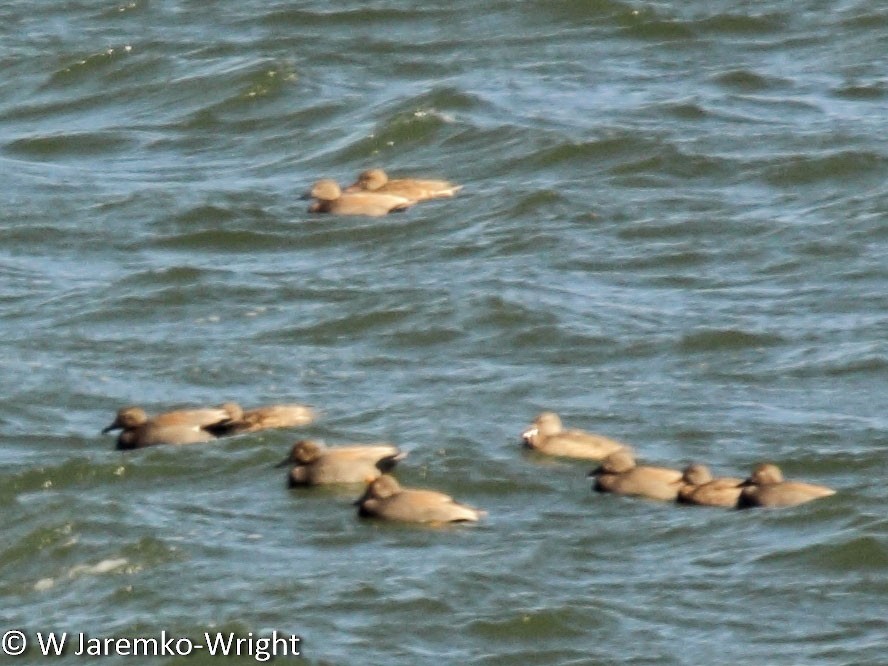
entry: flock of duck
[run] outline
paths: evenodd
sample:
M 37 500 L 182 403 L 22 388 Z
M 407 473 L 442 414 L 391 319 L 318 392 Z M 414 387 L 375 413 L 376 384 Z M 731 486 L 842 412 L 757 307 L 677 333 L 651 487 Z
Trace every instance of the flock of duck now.
M 524 445 L 540 454 L 601 462 L 588 476 L 594 477 L 594 491 L 690 504 L 742 508 L 792 506 L 836 493 L 828 487 L 784 479 L 778 466 L 768 463 L 758 464 L 747 479 L 728 477 L 714 478 L 707 466 L 695 462 L 681 470 L 637 464 L 631 446 L 604 436 L 575 429 L 565 429 L 558 414 L 543 411 L 520 436 Z M 389 472 L 408 455 L 390 443 L 354 444 L 331 447 L 306 438 L 296 442 L 278 467 L 289 466 L 288 485 L 292 487 L 332 484 L 366 484 L 364 494 L 355 502 L 360 516 L 407 522 L 436 524 L 478 521 L 486 512 L 458 502 L 446 494 L 429 489 L 403 488 Z M 117 449 L 134 449 L 164 444 L 183 445 L 268 429 L 296 427 L 310 424 L 317 416 L 312 408 L 299 404 L 271 405 L 245 410 L 235 403 L 226 403 L 219 407 L 164 412 L 150 417 L 139 407 L 123 407 L 103 433 L 119 430 Z
M 288 455 L 277 467 L 289 466 L 288 485 L 292 487 L 331 484 L 367 484 L 363 495 L 357 502 L 359 516 L 409 522 L 438 524 L 479 520 L 485 512 L 457 502 L 447 495 L 433 490 L 402 488 L 396 479 L 388 473 L 407 455 L 392 444 L 384 443 L 346 445 L 330 447 L 312 440 L 300 440 L 293 445 Z M 141 408 L 133 406 L 119 408 L 114 421 L 102 430 L 103 434 L 119 430 L 116 447 L 122 451 L 160 445 L 183 445 L 213 441 L 220 438 L 271 429 L 304 426 L 316 419 L 316 412 L 310 407 L 298 404 L 269 405 L 245 410 L 238 404 L 229 402 L 217 407 L 169 411 L 150 416 Z
M 828 487 L 784 479 L 778 466 L 766 463 L 758 464 L 746 480 L 732 477 L 714 478 L 706 465 L 694 463 L 681 470 L 637 464 L 631 446 L 604 436 L 575 429 L 564 429 L 557 413 L 543 412 L 521 436 L 524 445 L 540 454 L 600 462 L 588 475 L 595 478 L 593 489 L 599 492 L 700 505 L 746 508 L 756 506 L 792 506 L 836 493 Z M 444 493 L 426 489 L 403 488 L 389 472 L 408 455 L 389 443 L 358 444 L 329 447 L 312 440 L 299 440 L 292 447 L 288 455 L 278 466 L 290 466 L 287 479 L 290 487 L 330 484 L 366 484 L 364 493 L 356 502 L 359 516 L 409 522 L 435 524 L 478 521 L 486 512 L 458 502 Z M 170 411 L 150 416 L 139 407 L 123 407 L 103 433 L 119 430 L 117 449 L 128 450 L 164 444 L 180 445 L 212 441 L 219 438 L 275 428 L 289 428 L 307 425 L 317 417 L 313 408 L 298 404 L 269 405 L 245 410 L 235 403 L 226 403 L 218 407 Z M 326 179 L 316 182 L 305 198 L 313 199 L 308 212 L 347 215 L 378 216 L 405 210 L 422 200 L 454 196 L 462 187 L 443 180 L 400 179 L 390 180 L 382 168 L 363 171 L 355 182 L 343 191 L 335 180 Z
M 404 211 L 418 202 L 424 200 L 454 196 L 463 187 L 443 180 L 412 179 L 389 179 L 385 171 L 377 168 L 363 171 L 354 183 L 343 191 L 335 180 L 329 179 L 318 180 L 305 197 L 313 200 L 308 212 L 347 215 L 379 216 L 394 212 Z
M 802 482 L 785 480 L 779 467 L 770 463 L 761 463 L 755 466 L 750 476 L 745 479 L 726 477 L 714 478 L 706 465 L 693 463 L 681 470 L 652 466 L 638 465 L 631 446 L 604 436 L 575 429 L 564 429 L 560 417 L 552 412 L 543 412 L 521 436 L 526 446 L 541 453 L 556 456 L 600 461 L 600 465 L 587 475 L 595 478 L 593 490 L 630 496 L 700 505 L 744 508 L 760 506 L 767 507 L 792 506 L 836 493 L 828 487 Z

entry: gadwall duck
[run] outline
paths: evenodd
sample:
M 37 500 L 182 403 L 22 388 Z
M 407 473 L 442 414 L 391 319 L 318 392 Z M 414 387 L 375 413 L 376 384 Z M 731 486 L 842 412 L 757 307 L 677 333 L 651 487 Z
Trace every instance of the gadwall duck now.
M 284 404 L 270 405 L 244 410 L 236 403 L 226 403 L 221 406 L 230 416 L 229 420 L 207 427 L 209 431 L 218 436 L 240 434 L 270 429 L 278 429 L 298 427 L 306 425 L 314 421 L 317 415 L 311 407 L 299 404 Z
M 612 453 L 620 450 L 629 449 L 628 445 L 601 435 L 575 429 L 563 429 L 560 417 L 554 412 L 543 412 L 536 418 L 531 426 L 521 434 L 525 446 L 541 453 L 554 456 L 593 460 L 601 460 Z
M 118 410 L 115 420 L 102 430 L 103 434 L 116 430 L 122 430 L 117 440 L 117 448 L 124 450 L 163 444 L 185 444 L 205 442 L 217 439 L 210 429 L 231 421 L 231 414 L 224 408 L 207 408 L 164 412 L 151 417 L 141 408 L 130 406 Z
M 366 483 L 377 478 L 384 472 L 390 471 L 406 454 L 393 445 L 385 443 L 328 447 L 312 440 L 301 440 L 294 444 L 288 456 L 276 466 L 293 465 L 288 476 L 289 487 L 342 483 Z
M 589 477 L 595 477 L 594 491 L 604 492 L 662 500 L 676 501 L 682 476 L 682 471 L 666 468 L 636 465 L 634 457 L 628 450 L 622 450 L 611 454 L 605 458 L 600 466 L 589 473 Z
M 752 473 L 742 484 L 742 490 L 737 504 L 738 508 L 759 507 L 777 507 L 792 506 L 833 495 L 837 492 L 829 487 L 802 482 L 786 481 L 778 466 L 768 463 L 761 463 L 754 468 Z
M 443 493 L 431 490 L 402 488 L 395 478 L 386 474 L 371 482 L 363 496 L 357 502 L 359 516 L 406 522 L 439 524 L 455 522 L 476 522 L 486 513 L 472 507 L 458 503 L 451 497 Z
M 356 182 L 344 190 L 348 192 L 369 192 L 382 193 L 404 197 L 411 200 L 418 201 L 436 198 L 452 197 L 463 187 L 444 180 L 414 179 L 410 178 L 390 180 L 384 170 L 376 168 L 367 170 L 360 173 Z
M 709 468 L 701 464 L 695 463 L 687 466 L 683 471 L 677 499 L 680 503 L 697 505 L 731 507 L 736 506 L 742 490 L 742 479 L 729 477 L 714 478 Z
M 307 197 L 315 200 L 309 207 L 309 213 L 328 213 L 345 215 L 381 216 L 393 212 L 404 211 L 417 202 L 405 197 L 382 193 L 368 192 L 343 193 L 336 181 L 325 179 L 315 183 Z

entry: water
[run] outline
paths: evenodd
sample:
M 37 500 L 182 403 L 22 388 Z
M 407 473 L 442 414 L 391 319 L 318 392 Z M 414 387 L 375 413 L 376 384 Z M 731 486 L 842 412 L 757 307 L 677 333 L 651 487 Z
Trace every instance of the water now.
M 0 339 L 4 340 L 0 400 L 1 628 L 85 633 L 92 637 L 199 637 L 208 632 L 299 634 L 306 664 L 482 664 L 879 664 L 888 652 L 888 523 L 884 518 L 888 398 L 888 144 L 887 13 L 878 1 L 657 2 L 571 1 L 424 4 L 407 0 L 329 3 L 151 1 L 40 3 L 11 0 L 0 7 Z M 585 463 L 541 459 L 521 452 L 517 434 L 543 409 L 557 409 L 567 423 L 633 442 L 646 461 L 675 466 L 702 460 L 722 474 L 743 475 L 759 460 L 773 460 L 792 476 L 838 488 L 832 499 L 782 511 L 732 512 L 592 496 Z M 411 453 L 398 472 L 403 484 L 436 487 L 490 512 L 476 528 L 437 530 L 361 522 L 354 514 L 355 489 L 289 492 L 274 464 L 301 435 L 337 442 L 392 440 Z M 150 410 L 225 402 L 310 402 L 324 418 L 300 432 L 273 431 L 191 448 L 118 453 L 100 432 L 120 406 L 136 402 Z M 450 178 L 466 186 L 458 198 L 422 204 L 406 214 L 379 219 L 312 217 L 298 198 L 319 176 L 349 181 L 362 169 L 380 164 L 394 173 Z M 154 660 L 166 664 L 215 662 L 201 652 Z M 44 662 L 34 646 L 19 663 Z

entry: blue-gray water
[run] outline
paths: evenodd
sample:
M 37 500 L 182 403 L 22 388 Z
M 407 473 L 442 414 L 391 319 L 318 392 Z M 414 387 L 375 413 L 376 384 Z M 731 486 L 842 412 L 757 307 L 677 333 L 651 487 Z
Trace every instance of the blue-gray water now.
M 301 635 L 306 664 L 879 664 L 888 661 L 888 53 L 888 12 L 878 0 L 661 1 L 377 2 L 136 0 L 55 2 L 8 0 L 0 7 L 0 464 L 0 630 L 85 632 L 98 637 L 287 632 Z M 592 495 L 585 464 L 541 459 L 522 453 L 517 435 L 543 408 L 560 411 L 566 423 L 632 442 L 646 461 L 675 466 L 702 460 L 720 473 L 742 476 L 759 460 L 776 461 L 788 475 L 837 488 L 836 497 L 782 511 L 714 511 Z M 297 436 L 337 442 L 391 440 L 411 452 L 398 471 L 403 484 L 436 487 L 490 512 L 478 527 L 438 530 L 360 522 L 351 505 L 355 489 L 289 492 L 275 463 Z M 125 403 L 158 409 L 225 402 L 310 402 L 324 418 L 302 431 L 272 431 L 201 446 L 118 453 L 99 431 Z M 383 219 L 312 217 L 298 197 L 320 176 L 349 181 L 363 168 L 380 165 L 397 174 L 450 178 L 466 186 L 460 195 Z M 217 663 L 201 655 L 157 663 Z M 33 648 L 19 663 L 45 663 Z

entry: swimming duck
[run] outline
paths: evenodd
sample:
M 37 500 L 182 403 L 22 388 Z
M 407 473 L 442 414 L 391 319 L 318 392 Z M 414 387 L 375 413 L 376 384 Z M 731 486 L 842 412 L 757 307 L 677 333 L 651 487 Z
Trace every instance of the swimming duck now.
M 312 198 L 316 200 L 309 206 L 309 213 L 329 213 L 343 215 L 381 216 L 393 212 L 404 211 L 417 202 L 405 197 L 382 193 L 370 192 L 342 192 L 338 183 L 328 178 L 315 183 L 306 198 Z
M 389 471 L 407 455 L 395 446 L 385 443 L 329 447 L 312 440 L 302 440 L 295 443 L 287 457 L 276 466 L 292 465 L 288 478 L 289 487 L 338 483 L 364 483 L 377 478 L 384 472 Z
M 315 420 L 317 414 L 311 407 L 299 404 L 282 404 L 270 405 L 244 410 L 236 403 L 226 403 L 221 406 L 231 416 L 228 420 L 206 428 L 218 436 L 239 434 L 269 429 L 277 429 L 304 426 Z
M 601 460 L 610 454 L 623 449 L 629 449 L 628 445 L 604 436 L 575 429 L 563 430 L 561 418 L 554 412 L 544 412 L 537 416 L 532 425 L 522 433 L 522 439 L 525 446 L 541 453 L 554 456 L 582 459 Z
M 761 463 L 754 468 L 752 473 L 742 484 L 742 490 L 737 504 L 738 508 L 761 507 L 776 507 L 793 506 L 824 497 L 834 495 L 836 491 L 824 486 L 802 482 L 784 480 L 782 472 L 777 465 L 766 463 Z
M 595 491 L 642 497 L 653 499 L 676 501 L 682 476 L 682 471 L 665 468 L 646 466 L 638 466 L 631 452 L 626 449 L 611 454 L 605 458 L 600 466 L 589 473 L 589 477 L 595 477 L 596 481 L 593 487 Z
M 388 474 L 384 474 L 371 482 L 363 496 L 356 501 L 360 517 L 370 517 L 403 522 L 440 524 L 455 522 L 476 522 L 486 513 L 472 507 L 458 503 L 450 496 L 433 490 L 402 488 L 396 479 Z
M 211 441 L 217 438 L 209 429 L 220 424 L 230 422 L 231 414 L 224 408 L 209 408 L 169 411 L 149 417 L 143 409 L 133 406 L 118 409 L 115 420 L 102 430 L 103 434 L 116 430 L 122 430 L 117 440 L 117 448 L 123 450 L 133 449 L 162 444 L 187 444 Z
M 736 505 L 742 490 L 742 479 L 730 477 L 714 478 L 707 466 L 695 463 L 687 466 L 683 471 L 677 499 L 680 503 L 699 505 L 732 507 Z
M 369 192 L 382 193 L 400 196 L 415 201 L 454 196 L 463 187 L 444 180 L 435 180 L 407 178 L 390 180 L 384 170 L 376 168 L 363 171 L 354 184 L 346 188 L 345 192 Z

